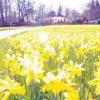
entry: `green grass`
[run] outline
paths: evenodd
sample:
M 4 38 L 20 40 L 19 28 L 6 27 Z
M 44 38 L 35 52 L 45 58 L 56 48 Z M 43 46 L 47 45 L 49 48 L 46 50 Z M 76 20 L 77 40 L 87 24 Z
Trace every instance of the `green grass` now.
M 4 65 L 5 60 L 4 62 L 4 60 L 6 56 L 6 52 L 9 46 L 9 42 L 8 44 L 7 39 L 3 39 L 5 40 L 0 40 L 0 69 L 1 71 Z

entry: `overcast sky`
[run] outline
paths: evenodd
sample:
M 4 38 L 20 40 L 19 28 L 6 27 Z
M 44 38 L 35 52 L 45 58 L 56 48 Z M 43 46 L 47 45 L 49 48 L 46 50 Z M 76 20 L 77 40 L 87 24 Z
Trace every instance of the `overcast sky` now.
M 83 11 L 81 10 L 85 8 L 84 7 L 87 3 L 91 1 L 92 0 L 33 0 L 38 3 L 42 3 L 46 5 L 47 7 L 51 7 L 52 4 L 53 9 L 57 9 L 57 8 L 59 5 L 60 4 L 65 8 L 66 7 L 70 7 L 68 8 L 74 9 L 79 11 Z

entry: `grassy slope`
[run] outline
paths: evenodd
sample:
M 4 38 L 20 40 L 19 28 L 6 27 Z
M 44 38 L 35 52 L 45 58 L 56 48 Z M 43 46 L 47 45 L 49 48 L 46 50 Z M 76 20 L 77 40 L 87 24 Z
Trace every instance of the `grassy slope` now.
M 60 26 L 49 26 L 41 27 L 37 27 L 33 29 L 32 34 L 34 33 L 41 32 L 57 33 L 59 34 L 60 33 L 77 33 L 86 32 L 84 33 L 88 32 L 86 33 L 90 32 L 92 33 L 90 34 L 98 32 L 100 33 L 100 26 L 94 25 L 95 26 L 89 25 L 80 25 L 82 26 L 76 25 L 77 26 L 72 25 L 64 26 L 66 25 L 62 26 L 64 25 Z M 4 40 L 0 40 L 0 70 L 3 68 L 4 64 L 4 60 L 6 56 L 5 57 L 7 50 L 7 49 L 9 46 L 9 41 L 8 43 L 7 39 L 2 39 Z M 27 33 L 28 32 L 24 33 L 27 34 Z M 22 35 L 24 34 L 19 34 Z

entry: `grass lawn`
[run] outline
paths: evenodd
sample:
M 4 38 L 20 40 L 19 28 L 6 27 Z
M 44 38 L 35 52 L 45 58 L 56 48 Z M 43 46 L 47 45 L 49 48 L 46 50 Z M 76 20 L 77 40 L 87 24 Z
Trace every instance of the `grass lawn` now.
M 54 26 L 48 26 L 34 27 L 32 31 L 28 32 L 26 32 L 1 40 L 0 41 L 0 70 L 4 72 L 1 74 L 0 87 L 2 93 L 0 95 L 0 100 L 3 100 L 2 96 L 6 96 L 10 100 L 16 100 L 14 99 L 21 100 L 73 100 L 100 100 L 100 26 L 98 25 L 58 25 Z

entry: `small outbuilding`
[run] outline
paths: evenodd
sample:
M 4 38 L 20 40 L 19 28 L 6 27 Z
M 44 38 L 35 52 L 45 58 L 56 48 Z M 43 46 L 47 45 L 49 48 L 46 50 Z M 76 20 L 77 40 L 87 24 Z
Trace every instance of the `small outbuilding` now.
M 70 20 L 65 17 L 46 17 L 42 20 L 42 24 L 48 25 L 57 24 L 70 24 Z

